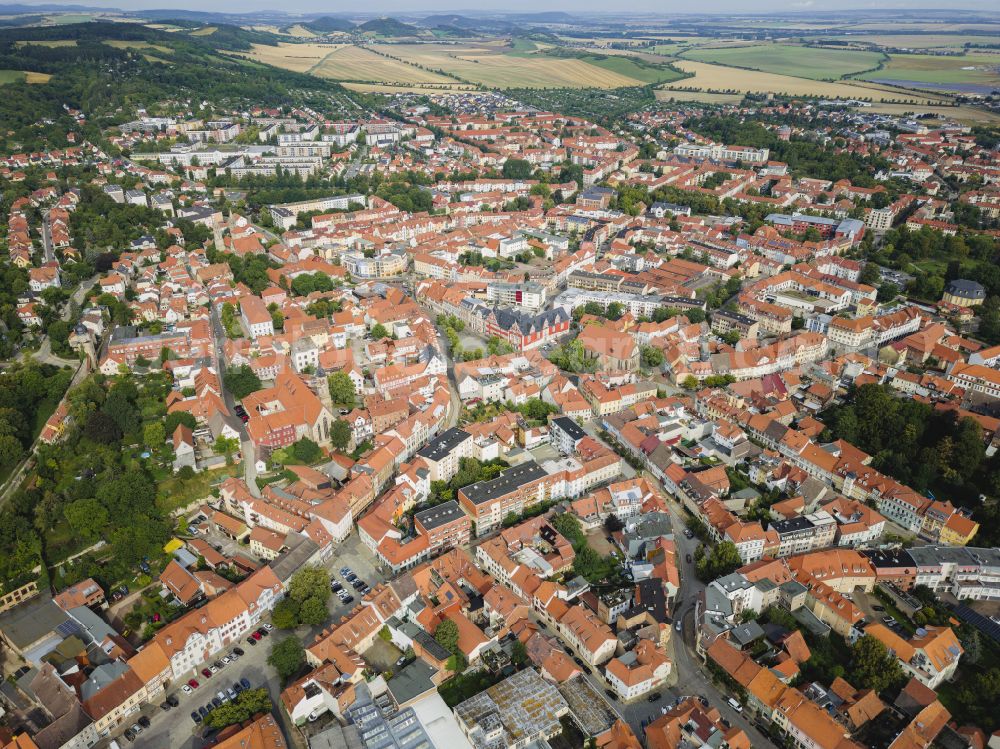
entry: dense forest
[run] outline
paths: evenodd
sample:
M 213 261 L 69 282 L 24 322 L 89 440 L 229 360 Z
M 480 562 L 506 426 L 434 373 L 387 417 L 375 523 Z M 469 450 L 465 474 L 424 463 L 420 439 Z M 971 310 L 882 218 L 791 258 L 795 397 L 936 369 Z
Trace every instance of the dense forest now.
M 73 574 L 75 579 L 92 575 L 106 585 L 122 581 L 140 561 L 159 552 L 173 524 L 156 506 L 156 483 L 142 463 L 136 459 L 137 447 L 143 445 L 143 417 L 156 417 L 165 409 L 166 379 L 149 377 L 139 386 L 129 377 L 110 379 L 94 374 L 68 394 L 71 422 L 64 442 L 39 446 L 34 478 L 12 494 L 0 513 L 0 578 L 8 590 L 37 576 L 32 570 L 41 565 L 43 582 L 48 581 L 48 565 L 101 540 L 108 546 L 100 564 L 93 560 Z M 44 378 L 44 369 L 37 371 L 22 369 L 16 383 L 0 389 L 12 403 L 21 402 L 21 396 L 36 406 L 60 397 L 67 384 L 62 371 Z M 21 414 L 26 422 L 33 414 Z

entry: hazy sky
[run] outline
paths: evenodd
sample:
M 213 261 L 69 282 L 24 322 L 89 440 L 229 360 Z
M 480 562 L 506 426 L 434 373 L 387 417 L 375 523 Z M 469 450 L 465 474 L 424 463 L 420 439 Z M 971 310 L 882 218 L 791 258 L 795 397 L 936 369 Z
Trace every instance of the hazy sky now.
M 555 10 L 570 12 L 632 12 L 666 14 L 720 12 L 764 12 L 832 10 L 829 4 L 815 0 L 757 0 L 751 6 L 743 0 L 701 0 L 696 3 L 679 0 L 628 0 L 610 4 L 604 0 L 503 0 L 480 2 L 465 0 L 368 0 L 362 3 L 331 0 L 287 0 L 277 3 L 272 0 L 136 0 L 77 0 L 74 4 L 96 7 L 131 9 L 183 9 L 240 13 L 244 12 L 281 10 L 291 12 L 359 13 L 363 14 L 403 12 L 459 11 L 474 8 L 484 11 L 488 8 L 510 12 L 532 12 Z M 836 8 L 869 8 L 886 10 L 892 8 L 926 8 L 945 9 L 940 0 L 844 0 Z M 947 4 L 947 9 L 997 10 L 995 0 L 956 0 Z M 12 4 L 32 6 L 54 4 L 54 0 L 7 0 Z

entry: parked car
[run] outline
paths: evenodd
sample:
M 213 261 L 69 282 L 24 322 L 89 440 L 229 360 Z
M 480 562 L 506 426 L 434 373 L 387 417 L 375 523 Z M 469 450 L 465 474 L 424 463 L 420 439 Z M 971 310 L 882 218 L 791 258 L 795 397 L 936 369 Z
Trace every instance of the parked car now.
M 614 692 L 610 689 L 606 689 L 604 690 L 606 694 L 612 701 L 616 701 L 617 700 L 617 696 L 615 692 Z
M 269 632 L 273 629 L 273 625 L 270 623 L 265 623 L 264 622 L 263 627 L 265 631 Z
M 217 664 L 211 664 L 208 668 L 208 669 L 211 674 L 218 673 L 221 667 Z
M 159 708 L 163 711 L 168 711 L 172 709 L 170 704 L 166 703 L 168 702 L 164 702 L 159 705 Z
M 201 723 L 203 719 L 198 711 L 192 711 L 191 716 L 192 720 L 197 724 Z
M 185 694 L 189 694 L 193 692 L 193 688 L 187 684 L 186 684 L 182 686 L 182 690 Z
M 137 721 L 139 725 L 143 728 L 149 728 L 150 724 L 150 719 L 145 716 L 141 716 Z
M 243 685 L 238 682 L 234 682 L 232 689 L 234 690 L 237 695 L 243 691 Z
M 226 695 L 229 701 L 235 700 L 237 696 L 237 691 L 233 687 L 229 687 L 226 692 Z
M 340 568 L 339 572 L 342 576 L 346 576 L 347 574 L 351 572 L 350 568 L 345 566 L 345 567 Z
M 890 626 L 896 623 L 896 620 L 891 616 L 887 616 L 882 619 L 883 623 Z
M 658 692 L 653 692 L 646 700 L 651 703 L 658 701 L 662 698 L 662 694 Z
M 258 634 L 262 636 L 260 637 L 266 637 L 269 635 L 269 631 L 265 628 L 261 628 L 257 630 L 255 634 Z
M 878 612 L 884 612 L 885 610 L 884 606 L 876 604 L 872 604 L 872 610 Z
M 692 556 L 691 554 L 687 554 L 686 557 L 686 562 L 688 563 L 692 563 Z
M 731 697 L 726 700 L 732 709 L 739 713 L 742 713 L 743 707 L 738 701 Z
M 677 619 L 675 623 L 675 630 L 680 633 L 683 629 L 683 620 L 681 619 Z
M 240 680 L 240 684 L 242 685 L 244 689 L 249 689 L 251 688 L 251 684 L 247 678 L 243 676 Z
M 338 593 L 343 590 L 343 586 L 338 582 L 334 582 L 331 586 L 331 589 L 334 593 Z
M 354 602 L 354 597 L 350 595 L 347 595 L 342 599 L 344 604 L 350 604 Z
M 250 639 L 254 640 L 255 641 L 259 641 L 264 636 L 258 631 L 256 631 L 251 634 Z
M 207 668 L 202 668 L 201 673 L 206 679 L 210 679 L 212 675 L 212 671 Z
M 217 694 L 217 699 L 219 699 L 221 703 L 226 703 L 229 699 L 225 691 L 221 690 Z
M 203 705 L 198 708 L 198 711 L 201 716 L 204 717 L 210 712 L 209 708 Z
M 171 694 L 166 698 L 166 702 L 173 707 L 179 707 L 179 701 L 176 695 Z
M 217 696 L 212 698 L 211 702 L 212 708 L 218 708 L 223 704 L 223 700 Z
M 245 655 L 245 651 L 244 651 L 239 647 L 234 647 L 233 652 L 234 653 L 239 657 L 241 657 Z
M 215 662 L 214 663 L 215 668 L 220 670 L 225 666 L 224 662 L 220 660 Z
M 130 729 L 126 729 L 123 734 L 123 735 L 129 742 L 133 742 L 135 738 L 134 732 Z
M 196 679 L 192 678 L 187 683 L 188 686 L 192 689 L 196 689 L 199 687 L 199 683 Z

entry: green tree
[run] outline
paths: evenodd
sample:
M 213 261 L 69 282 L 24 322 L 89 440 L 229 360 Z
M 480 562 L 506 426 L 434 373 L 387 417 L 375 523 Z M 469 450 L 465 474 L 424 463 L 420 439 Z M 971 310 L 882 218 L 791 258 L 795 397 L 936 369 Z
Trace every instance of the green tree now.
M 268 664 L 276 670 L 283 682 L 287 682 L 299 672 L 305 661 L 304 647 L 296 636 L 289 636 L 274 645 L 267 659 Z
M 532 165 L 527 160 L 512 158 L 508 158 L 504 163 L 502 170 L 503 178 L 510 179 L 526 179 L 530 177 L 532 173 Z
M 155 450 L 159 450 L 163 448 L 166 440 L 166 435 L 163 423 L 158 421 L 147 423 L 143 429 L 143 440 L 145 445 Z
M 207 726 L 219 729 L 245 722 L 253 716 L 260 713 L 269 713 L 272 709 L 273 705 L 267 690 L 263 688 L 243 690 L 233 701 L 224 704 L 210 712 L 204 721 Z
M 66 505 L 63 513 L 72 530 L 87 540 L 96 538 L 107 524 L 108 520 L 108 512 L 96 498 L 77 500 Z
M 313 463 L 322 458 L 323 452 L 317 443 L 306 437 L 304 437 L 295 442 L 291 447 L 292 453 L 297 460 L 307 464 Z
M 344 419 L 338 419 L 333 422 L 330 431 L 330 439 L 334 448 L 343 451 L 347 449 L 351 441 L 352 433 L 350 426 Z
M 881 641 L 869 635 L 864 635 L 851 646 L 851 662 L 849 672 L 849 682 L 861 689 L 870 688 L 878 693 L 901 684 L 905 679 L 901 666 L 896 656 L 891 653 Z
M 293 629 L 299 625 L 299 614 L 300 606 L 299 602 L 289 597 L 285 597 L 275 605 L 272 614 L 272 624 L 280 629 Z
M 645 366 L 654 368 L 662 365 L 664 361 L 664 356 L 661 350 L 652 346 L 642 346 L 641 353 L 642 361 Z
M 380 323 L 376 323 L 371 329 L 370 334 L 371 338 L 375 340 L 379 340 L 390 335 L 385 326 Z
M 518 666 L 522 666 L 528 663 L 529 658 L 526 647 L 520 640 L 515 640 L 512 649 L 511 658 L 513 663 Z
M 166 435 L 172 435 L 178 425 L 183 424 L 192 430 L 197 428 L 197 421 L 192 413 L 185 411 L 176 411 L 167 415 L 164 425 L 164 430 Z
M 329 615 L 328 609 L 323 601 L 316 597 L 311 597 L 302 602 L 299 612 L 299 617 L 300 623 L 312 626 L 318 626 L 324 623 L 328 619 Z
M 457 624 L 452 619 L 446 619 L 439 624 L 434 633 L 434 638 L 437 643 L 454 655 L 460 653 L 459 644 L 459 632 Z
M 226 370 L 224 377 L 224 382 L 225 386 L 237 400 L 241 400 L 250 394 L 261 389 L 262 384 L 259 378 L 253 370 L 247 365 L 242 365 L 238 367 L 231 367 Z
M 320 566 L 312 565 L 301 569 L 294 574 L 289 582 L 288 591 L 289 597 L 301 603 L 310 598 L 318 598 L 322 603 L 326 601 L 330 594 L 330 577 L 328 572 Z
M 356 399 L 356 391 L 354 383 L 350 376 L 344 372 L 336 372 L 328 377 L 328 389 L 333 403 L 339 406 L 354 406 Z

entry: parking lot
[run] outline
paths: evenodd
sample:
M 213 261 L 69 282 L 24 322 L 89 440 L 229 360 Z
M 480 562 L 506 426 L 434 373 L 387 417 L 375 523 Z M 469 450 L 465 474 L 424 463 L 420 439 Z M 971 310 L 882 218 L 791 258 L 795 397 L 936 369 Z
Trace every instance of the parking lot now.
M 120 737 L 126 727 L 133 725 L 142 714 L 150 719 L 150 725 L 131 744 L 123 738 L 117 739 L 122 746 L 151 747 L 158 749 L 202 749 L 209 744 L 200 737 L 204 729 L 192 720 L 191 712 L 208 705 L 220 690 L 224 691 L 242 678 L 246 678 L 253 688 L 265 687 L 276 706 L 281 692 L 281 684 L 276 672 L 266 662 L 274 641 L 290 636 L 292 632 L 275 629 L 252 647 L 246 640 L 250 633 L 245 633 L 224 651 L 214 654 L 208 663 L 213 663 L 239 646 L 246 654 L 207 679 L 200 672 L 208 664 L 201 664 L 167 687 L 167 694 L 177 697 L 178 706 L 168 711 L 160 710 L 161 699 L 130 716 L 115 734 Z M 387 578 L 377 567 L 375 557 L 364 547 L 356 533 L 352 533 L 324 565 L 333 580 L 345 585 L 346 581 L 339 573 L 339 568 L 348 567 L 359 577 L 373 587 Z M 359 605 L 362 596 L 347 584 L 346 589 L 355 598 L 351 604 L 343 604 L 335 594 L 328 599 L 330 617 L 324 625 L 316 627 L 301 627 L 294 631 L 306 647 L 313 642 L 316 635 Z M 200 683 L 190 694 L 183 691 L 183 686 L 192 677 Z M 282 712 L 275 709 L 275 713 L 282 722 L 287 736 L 293 728 L 285 724 Z
M 200 749 L 208 743 L 201 739 L 203 728 L 191 719 L 191 712 L 210 705 L 212 698 L 242 679 L 246 679 L 252 688 L 266 688 L 272 700 L 276 702 L 280 696 L 281 686 L 275 671 L 267 665 L 266 661 L 271 648 L 271 639 L 282 636 L 275 631 L 270 637 L 263 638 L 256 646 L 248 646 L 245 635 L 219 656 L 232 651 L 234 647 L 240 647 L 245 654 L 234 662 L 223 666 L 219 672 L 206 679 L 199 672 L 196 677 L 193 672 L 184 675 L 183 679 L 167 688 L 167 694 L 175 696 L 179 706 L 165 712 L 158 706 L 163 700 L 144 706 L 141 714 L 150 718 L 151 726 L 138 736 L 132 746 L 168 749 Z M 181 687 L 190 678 L 196 678 L 200 686 L 186 694 Z M 130 725 L 138 719 L 138 713 L 131 718 Z M 124 746 L 129 742 L 119 738 L 119 743 Z

